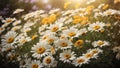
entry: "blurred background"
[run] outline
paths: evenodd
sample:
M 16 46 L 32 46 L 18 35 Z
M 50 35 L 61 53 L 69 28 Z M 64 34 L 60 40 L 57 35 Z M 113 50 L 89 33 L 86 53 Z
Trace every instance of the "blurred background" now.
M 86 1 L 91 1 L 89 0 L 0 0 L 0 16 L 4 17 L 2 18 L 9 17 L 12 15 L 13 11 L 15 11 L 15 9 L 20 8 L 20 9 L 24 9 L 25 10 L 24 13 L 26 13 L 31 12 L 36 10 L 41 9 L 48 11 L 52 9 L 59 8 L 62 10 L 66 10 L 64 9 L 64 5 L 66 2 L 70 2 L 73 4 L 69 6 L 69 9 L 75 9 L 76 5 L 78 8 L 78 6 L 83 7 L 85 6 L 83 2 Z M 114 0 L 95 0 L 99 2 L 92 3 L 93 6 L 93 4 L 96 5 L 98 5 L 98 3 L 102 2 L 111 4 L 111 8 L 113 8 L 119 10 L 120 8 L 120 3 L 114 4 Z

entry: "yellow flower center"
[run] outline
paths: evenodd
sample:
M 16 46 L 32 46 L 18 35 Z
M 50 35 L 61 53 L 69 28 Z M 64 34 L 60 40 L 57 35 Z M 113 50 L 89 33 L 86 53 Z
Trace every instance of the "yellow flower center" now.
M 37 35 L 33 35 L 32 37 L 32 41 L 33 40 L 39 36 Z
M 54 39 L 49 39 L 48 42 L 50 44 L 54 42 Z
M 8 37 L 7 43 L 12 43 L 14 41 L 14 37 L 10 37 L 9 39 Z
M 84 59 L 78 59 L 77 63 L 79 63 L 79 64 L 85 61 Z
M 0 30 L 3 30 L 3 28 L 0 28 Z
M 48 58 L 44 61 L 48 64 L 52 63 L 51 62 L 51 58 Z
M 68 35 L 71 36 L 71 37 L 76 35 L 76 33 L 74 32 L 69 32 Z
M 61 36 L 60 39 L 65 39 L 65 36 Z
M 44 53 L 46 49 L 44 47 L 40 47 L 39 49 L 38 47 L 37 53 L 40 54 Z
M 97 26 L 97 25 L 93 27 L 95 31 L 96 30 L 100 29 L 100 26 Z
M 6 50 L 8 51 L 12 50 L 9 46 Z
M 15 57 L 15 55 L 11 55 L 10 57 L 9 55 L 10 60 L 13 60 Z
M 106 30 L 102 29 L 101 28 L 100 32 L 104 32 Z
M 38 64 L 34 64 L 33 63 L 32 68 L 38 68 Z
M 68 46 L 68 44 L 64 42 L 63 43 L 62 41 L 61 46 L 64 47 Z
M 48 38 L 48 34 L 47 36 L 43 36 L 42 39 L 44 40 Z
M 11 23 L 13 21 L 11 19 L 7 19 L 6 21 L 7 23 Z
M 92 53 L 94 54 L 98 53 L 98 50 L 93 50 Z
M 97 44 L 99 45 L 103 45 L 105 43 L 103 41 L 99 41 Z
M 70 54 L 66 54 L 64 57 L 67 59 L 68 59 L 72 56 Z
M 89 53 L 85 55 L 86 58 L 90 58 L 94 55 L 91 53 Z
M 56 25 L 55 27 L 53 27 L 51 31 L 54 32 L 55 32 L 59 29 Z
M 84 41 L 83 40 L 79 40 L 75 42 L 74 46 L 80 46 L 81 47 L 84 43 Z

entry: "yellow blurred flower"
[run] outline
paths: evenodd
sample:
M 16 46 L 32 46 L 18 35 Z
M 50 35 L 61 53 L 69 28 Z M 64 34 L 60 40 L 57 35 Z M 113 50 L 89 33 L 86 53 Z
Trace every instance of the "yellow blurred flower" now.
M 87 25 L 85 24 L 91 23 L 86 20 L 84 20 L 79 24 L 83 25 Z
M 51 23 L 55 21 L 56 20 L 56 16 L 57 15 L 53 14 L 49 16 L 49 23 Z
M 109 6 L 110 5 L 106 4 L 101 8 L 104 10 L 106 10 Z
M 33 40 L 39 36 L 37 35 L 33 35 L 32 37 L 32 41 Z
M 49 23 L 49 19 L 50 18 L 46 17 L 42 19 L 42 24 L 48 24 Z
M 73 18 L 76 19 L 80 18 L 80 15 L 74 15 Z
M 77 40 L 74 45 L 75 47 L 79 47 L 82 48 L 84 46 L 81 46 L 85 43 L 84 42 L 83 40 Z
M 95 7 L 92 5 L 91 5 L 87 7 L 86 10 L 86 11 L 89 15 L 91 12 Z
M 52 14 L 48 17 L 46 17 L 42 19 L 42 24 L 48 24 L 53 23 L 56 19 L 57 15 L 53 14 Z
M 64 9 L 68 8 L 68 7 L 71 3 L 72 2 L 67 2 L 65 3 L 64 4 Z
M 114 4 L 116 4 L 120 2 L 120 0 L 114 0 Z
M 81 20 L 81 18 L 77 18 L 79 19 L 74 19 L 72 23 L 75 24 L 79 23 Z
M 76 9 L 78 9 L 80 7 L 80 3 L 76 3 L 75 8 Z

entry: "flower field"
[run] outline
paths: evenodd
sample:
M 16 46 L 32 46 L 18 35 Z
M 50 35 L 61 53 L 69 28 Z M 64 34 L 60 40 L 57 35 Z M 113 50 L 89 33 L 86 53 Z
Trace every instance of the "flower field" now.
M 78 4 L 80 3 L 72 4 L 72 2 L 64 2 L 63 9 L 57 8 L 48 10 L 50 11 L 42 10 L 42 9 L 27 13 L 19 16 L 20 12 L 21 13 L 26 11 L 23 9 L 19 9 L 19 8 L 14 11 L 12 17 L 3 18 L 1 15 L 0 19 L 2 24 L 0 28 L 0 61 L 1 66 L 0 68 L 10 68 L 5 65 L 11 66 L 14 68 L 109 68 L 107 67 L 115 68 L 119 68 L 120 66 L 120 13 L 120 9 L 116 9 L 112 6 L 118 4 L 120 4 L 120 0 L 113 0 L 113 5 L 111 4 L 104 0 L 100 2 L 97 2 L 97 0 L 89 0 L 84 2 L 84 5 Z M 70 6 L 74 6 L 74 8 L 72 7 Z

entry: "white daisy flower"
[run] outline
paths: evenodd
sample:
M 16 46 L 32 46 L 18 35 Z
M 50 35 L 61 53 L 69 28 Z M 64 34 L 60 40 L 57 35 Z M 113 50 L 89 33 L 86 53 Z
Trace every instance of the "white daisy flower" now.
M 5 23 L 0 27 L 5 28 L 9 25 L 9 23 Z
M 83 35 L 87 33 L 88 32 L 86 28 L 81 29 L 79 31 L 80 35 Z
M 113 15 L 114 14 L 118 14 L 118 11 L 111 9 L 109 9 L 103 12 L 103 16 Z
M 67 24 L 70 24 L 73 20 L 74 19 L 70 18 L 68 19 L 63 23 Z
M 97 0 L 88 0 L 86 4 L 90 4 L 96 1 Z
M 112 49 L 114 53 L 120 52 L 120 46 L 116 46 Z
M 32 22 L 28 21 L 28 22 L 24 24 L 23 28 L 29 28 L 35 24 L 35 22 Z
M 15 56 L 15 52 L 14 51 L 10 51 L 12 52 L 8 52 L 6 55 L 6 59 L 7 58 L 10 60 L 14 61 Z
M 13 23 L 11 24 L 14 26 L 15 26 L 21 23 L 21 20 L 17 20 Z
M 56 34 L 48 31 L 46 32 L 45 32 L 41 35 L 44 35 L 39 39 L 42 41 L 48 40 L 51 39 L 55 40 L 57 37 L 54 35 Z
M 40 36 L 40 40 L 43 41 L 49 38 L 50 35 L 48 34 L 44 34 L 41 38 Z
M 7 18 L 4 20 L 2 20 L 2 22 L 6 23 L 10 23 L 9 24 L 16 20 L 15 18 Z
M 96 12 L 94 15 L 95 19 L 96 18 L 100 16 L 103 16 L 103 13 L 101 12 Z
M 94 56 L 97 56 L 93 58 L 97 58 L 97 57 L 98 54 L 103 52 L 104 51 L 98 48 L 94 48 L 96 49 L 92 49 L 90 52 L 94 54 Z
M 45 36 L 46 35 L 50 36 L 51 35 L 55 35 L 56 33 L 57 32 L 53 32 L 50 30 L 45 30 L 47 31 L 43 31 L 39 34 Z
M 98 8 L 99 9 L 100 9 L 106 4 L 103 3 L 99 5 Z
M 69 63 L 75 59 L 76 58 L 74 52 L 71 52 L 71 50 L 66 50 L 61 53 L 60 54 L 60 60 L 64 62 L 65 64 L 65 62 Z
M 75 37 L 79 36 L 79 32 L 78 29 L 76 29 L 72 27 L 63 31 L 63 34 L 67 35 L 69 37 Z
M 41 36 L 41 32 L 45 30 L 47 26 L 48 25 L 41 25 L 41 28 L 40 26 L 38 31 Z
M 1 51 L 3 52 L 8 51 L 6 52 L 13 50 L 14 48 L 14 46 L 5 46 L 7 47 L 2 47 Z
M 38 17 L 39 16 L 45 12 L 46 11 L 41 10 L 37 10 L 37 11 L 29 13 L 24 16 L 23 15 L 24 20 L 28 20 L 28 19 L 36 17 L 37 19 Z
M 65 11 L 62 12 L 62 16 L 66 16 L 71 14 L 75 11 L 71 10 L 69 10 L 65 12 Z
M 73 61 L 73 63 L 76 67 L 77 66 L 81 67 L 82 64 L 88 64 L 89 60 L 84 57 L 85 56 L 81 56 L 77 58 Z
M 54 42 L 56 47 L 62 49 L 67 49 L 72 47 L 72 42 L 67 39 L 58 39 L 58 40 Z
M 57 22 L 62 23 L 63 23 L 69 18 L 67 17 L 62 17 L 58 19 Z
M 91 52 L 89 52 L 85 54 L 82 55 L 87 59 L 89 59 L 97 57 L 98 56 L 93 56 L 95 55 Z
M 28 67 L 29 63 L 30 65 L 31 59 L 32 58 L 24 58 L 24 59 L 20 56 L 16 58 L 18 59 L 16 60 L 19 60 L 19 68 L 24 68 Z
M 1 42 L 2 40 L 2 45 L 5 47 L 13 46 L 16 42 L 16 39 L 17 33 L 13 31 L 9 31 L 6 35 L 3 36 Z
M 20 35 L 16 37 L 18 44 L 18 46 L 20 46 L 26 43 L 27 42 L 31 41 L 31 38 L 27 36 L 25 36 L 22 34 L 20 34 Z
M 55 43 L 53 42 L 58 39 L 57 38 L 55 35 L 51 35 L 45 40 L 47 44 Z
M 92 44 L 94 47 L 98 47 L 109 46 L 110 45 L 109 42 L 100 40 L 92 42 Z
M 60 37 L 60 39 L 68 39 L 68 37 L 64 34 L 63 33 Z
M 44 42 L 39 42 L 39 44 L 38 42 L 36 46 L 35 44 L 32 48 L 32 51 L 30 52 L 34 53 L 31 55 L 36 58 L 40 58 L 49 54 L 50 54 L 50 45 L 48 45 Z
M 26 68 L 43 68 L 43 66 L 40 61 L 41 60 L 31 60 L 28 64 L 27 62 Z
M 56 32 L 60 30 L 61 30 L 61 28 L 63 25 L 63 23 L 54 23 L 56 24 L 52 24 L 47 28 L 52 32 Z
M 97 23 L 90 24 L 88 28 L 88 30 L 93 31 L 98 31 L 96 32 L 103 30 L 104 30 L 105 23 L 101 22 L 95 22 Z
M 89 60 L 89 59 L 93 58 L 97 59 L 98 55 L 98 54 L 103 52 L 101 49 L 97 48 L 93 49 L 91 49 L 87 50 L 87 53 L 82 55 L 84 56 L 84 57 Z
M 54 10 L 50 10 L 49 13 L 49 14 L 53 14 L 60 11 L 60 9 L 52 9 Z
M 25 28 L 21 29 L 21 32 L 28 32 L 32 30 L 29 26 L 28 28 Z
M 48 68 L 53 67 L 51 66 L 56 66 L 56 64 L 55 59 L 51 56 L 46 56 L 43 60 L 43 65 L 44 65 Z
M 22 26 L 21 25 L 19 26 L 14 26 L 11 30 L 15 31 L 20 29 Z
M 0 28 L 0 35 L 4 30 L 5 32 L 5 28 L 1 27 Z
M 25 9 L 17 9 L 12 13 L 15 14 L 25 11 L 23 10 Z

